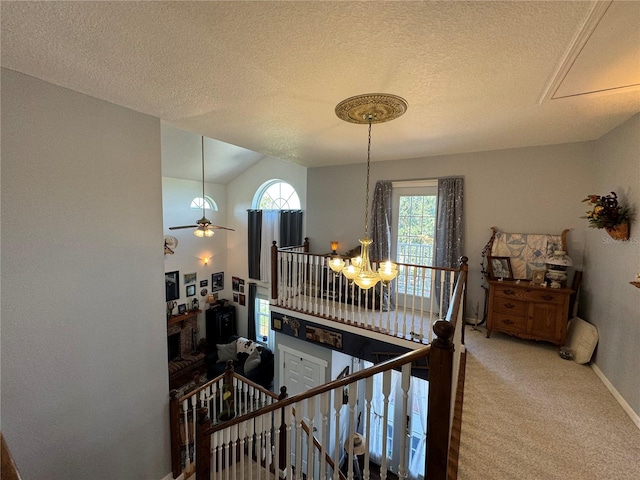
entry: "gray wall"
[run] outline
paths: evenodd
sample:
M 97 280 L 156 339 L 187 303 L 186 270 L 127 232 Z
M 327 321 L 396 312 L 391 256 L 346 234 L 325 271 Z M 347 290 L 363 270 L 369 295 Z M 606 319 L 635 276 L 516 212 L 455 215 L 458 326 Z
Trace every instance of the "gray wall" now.
M 586 240 L 585 268 L 581 301 L 580 317 L 596 325 L 599 333 L 599 342 L 594 359 L 595 363 L 635 412 L 640 415 L 640 375 L 638 371 L 640 358 L 640 290 L 629 284 L 640 270 L 640 113 L 599 140 L 596 145 L 596 161 L 590 173 L 589 189 L 584 193 L 604 195 L 613 191 L 635 209 L 635 217 L 630 230 L 630 240 L 626 242 L 613 241 L 604 230 L 588 229 Z
M 1 297 L 2 429 L 24 479 L 106 478 L 111 479 L 161 479 L 170 471 L 168 425 L 168 391 L 163 280 L 160 120 L 13 72 L 2 69 L 2 288 Z
M 472 315 L 476 304 L 483 308 L 484 292 L 481 288 L 481 252 L 491 235 L 490 227 L 495 226 L 506 232 L 559 234 L 564 229 L 571 229 L 568 238 L 568 249 L 577 266 L 581 266 L 585 238 L 584 221 L 579 218 L 583 214 L 584 206 L 580 201 L 586 196 L 585 187 L 591 180 L 589 168 L 593 162 L 593 143 L 577 143 L 571 144 L 503 150 L 399 161 L 374 163 L 371 167 L 371 190 L 376 180 L 426 179 L 448 176 L 463 176 L 465 180 L 465 196 L 464 213 L 465 229 L 464 252 L 469 258 L 470 276 L 468 286 L 468 315 Z M 312 251 L 317 253 L 330 251 L 329 241 L 336 240 L 340 242 L 340 253 L 357 246 L 364 229 L 365 164 L 308 169 L 308 212 L 307 229 Z M 375 147 L 375 135 L 372 141 L 372 151 Z
M 481 251 L 491 234 L 490 227 L 497 226 L 503 231 L 537 233 L 558 233 L 569 227 L 568 249 L 576 268 L 584 270 L 579 313 L 582 318 L 597 325 L 601 340 L 593 360 L 636 414 L 640 416 L 640 377 L 636 373 L 640 360 L 640 291 L 628 284 L 640 269 L 640 250 L 638 212 L 640 205 L 640 119 L 638 115 L 597 141 L 464 154 L 400 161 L 374 163 L 371 168 L 371 184 L 378 180 L 397 180 L 460 176 L 465 177 L 465 254 L 469 257 L 468 314 L 479 304 L 481 311 L 484 303 L 480 271 Z M 362 234 L 365 165 L 361 164 L 308 169 L 308 211 L 307 230 L 313 252 L 327 252 L 330 240 L 339 240 L 341 252 L 358 245 L 357 240 Z M 581 218 L 587 210 L 581 200 L 589 194 L 606 194 L 614 190 L 637 209 L 636 219 L 632 225 L 630 242 L 611 242 L 605 231 L 588 228 L 586 220 Z

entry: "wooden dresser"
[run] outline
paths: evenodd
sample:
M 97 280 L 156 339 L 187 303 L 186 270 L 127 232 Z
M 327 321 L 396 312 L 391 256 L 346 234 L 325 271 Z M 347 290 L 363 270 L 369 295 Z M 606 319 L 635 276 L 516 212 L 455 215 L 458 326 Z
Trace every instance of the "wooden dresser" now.
M 518 283 L 508 280 L 501 281 L 489 280 L 489 297 L 487 327 L 487 338 L 491 335 L 492 331 L 499 331 L 525 339 L 548 341 L 562 347 L 566 342 L 570 296 L 574 290 L 567 288 L 553 289 L 530 284 L 529 281 L 523 280 Z

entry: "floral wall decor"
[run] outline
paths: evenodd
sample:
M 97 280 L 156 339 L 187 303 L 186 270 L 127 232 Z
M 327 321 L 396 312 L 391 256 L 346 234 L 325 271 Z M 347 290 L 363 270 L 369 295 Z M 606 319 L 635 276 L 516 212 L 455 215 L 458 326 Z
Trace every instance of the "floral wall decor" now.
M 587 211 L 586 217 L 591 228 L 605 229 L 611 237 L 617 240 L 628 240 L 629 236 L 629 225 L 631 218 L 631 214 L 628 207 L 619 203 L 617 195 L 614 191 L 610 193 L 612 194 L 603 196 L 597 195 L 590 195 L 582 201 L 587 202 L 591 209 Z

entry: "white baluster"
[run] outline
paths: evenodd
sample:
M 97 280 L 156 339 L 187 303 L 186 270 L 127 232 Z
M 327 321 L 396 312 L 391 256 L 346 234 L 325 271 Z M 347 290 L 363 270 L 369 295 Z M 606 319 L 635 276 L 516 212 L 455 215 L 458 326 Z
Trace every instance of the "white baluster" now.
M 408 417 L 408 401 L 411 376 L 411 363 L 407 363 L 402 366 L 401 388 L 402 392 L 402 417 L 401 432 L 408 432 L 409 430 L 407 421 Z M 407 458 L 406 452 L 407 446 L 407 435 L 401 435 L 400 453 L 401 452 L 398 470 L 398 476 L 401 480 L 407 478 L 406 460 Z
M 302 436 L 303 406 L 302 404 L 298 404 L 296 403 L 294 407 L 295 411 L 295 424 L 296 428 L 295 437 L 296 442 L 295 451 L 295 459 L 296 461 L 295 474 L 297 478 L 302 478 Z
M 320 479 L 326 480 L 326 446 L 328 443 L 328 416 L 330 397 L 330 392 L 325 392 L 320 395 L 320 412 L 322 424 L 322 433 L 320 441 L 321 447 L 319 455 L 320 461 Z
M 240 446 L 239 450 L 240 454 L 240 478 L 244 480 L 246 478 L 245 473 L 245 465 L 246 461 L 245 450 L 246 435 L 247 427 L 247 422 L 243 420 L 238 426 L 238 434 L 240 441 Z
M 386 480 L 387 476 L 387 438 L 389 406 L 389 397 L 391 388 L 391 370 L 387 370 L 382 373 L 383 377 L 383 414 L 382 451 L 382 455 L 380 473 L 381 480 Z
M 232 479 L 235 480 L 237 479 L 237 461 L 236 461 L 238 441 L 238 424 L 236 424 L 227 429 L 230 430 L 231 444 L 231 463 L 227 466 L 231 471 Z
M 355 409 L 358 395 L 358 387 L 357 383 L 352 383 L 347 386 L 349 411 L 349 415 L 348 419 L 349 423 L 347 448 L 348 456 L 348 474 L 347 476 L 348 480 L 353 480 L 354 476 L 353 464 L 354 464 L 354 447 L 352 439 L 354 438 L 355 431 L 356 413 Z
M 315 449 L 313 440 L 314 436 L 315 416 L 315 404 L 315 396 L 307 399 L 305 403 L 307 408 L 307 418 L 309 418 L 309 431 L 307 449 L 307 479 L 314 479 Z
M 253 459 L 255 451 L 254 436 L 255 438 L 256 430 L 255 419 L 251 419 L 247 424 L 246 430 L 248 442 L 248 451 L 250 459 L 250 465 L 254 464 L 253 463 Z M 253 476 L 253 469 L 251 466 L 248 470 L 248 476 L 249 480 L 252 480 Z
M 263 454 L 262 456 L 263 443 L 264 439 L 263 416 L 259 415 L 256 419 L 256 434 L 257 432 L 256 441 L 256 445 L 257 451 L 256 460 L 259 466 L 262 464 Z M 260 480 L 262 468 L 257 468 L 257 479 Z
M 337 388 L 332 390 L 334 398 L 333 406 L 335 422 L 334 421 L 335 429 L 334 462 L 335 466 L 333 474 L 333 480 L 339 480 L 339 464 L 341 451 L 340 430 L 338 427 L 340 424 L 340 413 L 343 403 L 343 392 L 342 388 Z
M 365 439 L 371 439 L 371 409 L 372 405 L 371 403 L 373 396 L 373 376 L 370 376 L 365 379 L 365 423 L 366 421 Z M 370 473 L 369 468 L 370 455 L 368 447 L 365 450 L 364 466 L 363 477 L 365 480 L 369 480 Z
M 291 435 L 292 433 L 292 424 L 294 421 L 293 411 L 293 407 L 290 405 L 285 408 L 286 436 L 285 460 L 286 476 L 287 480 L 293 480 L 293 474 L 291 453 L 292 445 Z

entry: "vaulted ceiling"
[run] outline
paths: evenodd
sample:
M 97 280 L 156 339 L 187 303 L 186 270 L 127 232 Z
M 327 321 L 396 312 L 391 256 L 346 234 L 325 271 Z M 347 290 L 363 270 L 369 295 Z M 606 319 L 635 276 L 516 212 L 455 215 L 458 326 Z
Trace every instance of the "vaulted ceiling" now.
M 372 162 L 465 152 L 594 140 L 640 111 L 640 2 L 540 1 L 402 2 L 362 1 L 66 2 L 2 1 L 2 66 L 163 119 L 166 131 L 185 137 L 171 127 L 190 131 L 188 155 L 179 146 L 162 164 L 181 178 L 200 178 L 198 134 L 211 138 L 211 150 L 219 149 L 207 179 L 224 183 L 239 170 L 267 155 L 311 167 L 365 161 L 367 126 L 345 123 L 333 113 L 338 101 L 362 93 L 391 93 L 405 98 L 409 106 L 405 116 L 373 127 Z

